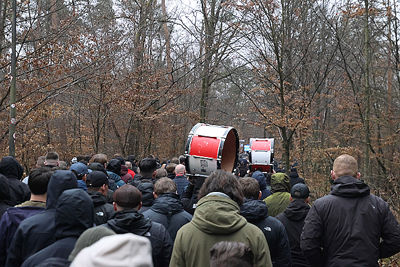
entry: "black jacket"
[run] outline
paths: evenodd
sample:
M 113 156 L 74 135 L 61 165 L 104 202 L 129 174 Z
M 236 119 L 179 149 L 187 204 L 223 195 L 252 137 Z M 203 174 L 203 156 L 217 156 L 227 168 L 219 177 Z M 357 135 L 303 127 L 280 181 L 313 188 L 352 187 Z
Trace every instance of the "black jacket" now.
M 294 199 L 283 213 L 277 214 L 276 218 L 282 222 L 285 227 L 288 237 L 291 251 L 292 267 L 309 267 L 310 265 L 306 259 L 300 247 L 300 237 L 304 225 L 304 221 L 311 207 L 301 199 Z
M 303 178 L 299 177 L 298 173 L 296 172 L 298 171 L 291 171 L 289 175 L 290 179 L 290 187 L 292 188 L 295 184 L 300 183 L 306 184 L 305 183 L 305 182 Z
M 96 225 L 100 225 L 105 223 L 113 216 L 115 212 L 112 204 L 107 203 L 107 199 L 102 193 L 89 190 L 87 192 L 91 198 L 94 206 L 94 224 Z
M 147 178 L 141 177 L 141 179 L 135 180 L 137 179 L 134 180 L 133 185 L 139 189 L 141 191 L 142 195 L 142 207 L 140 211 L 141 213 L 147 210 L 153 205 L 154 199 L 153 193 L 154 189 L 154 185 L 151 178 Z
M 145 217 L 141 214 L 134 210 L 125 210 L 123 211 L 116 212 L 112 219 L 109 220 L 105 226 L 109 228 L 118 234 L 131 233 L 149 238 L 152 247 L 152 251 L 153 263 L 155 267 L 168 267 L 171 256 L 172 250 L 172 241 L 169 235 L 164 226 L 160 224 L 155 222 L 151 222 L 151 220 Z
M 151 219 L 153 221 L 162 224 L 167 230 L 169 234 L 173 241 L 175 240 L 176 234 L 179 229 L 185 224 L 191 221 L 192 215 L 185 211 L 181 202 L 178 195 L 173 193 L 167 193 L 159 196 L 154 202 L 152 207 L 143 213 L 144 216 Z
M 268 209 L 265 202 L 261 200 L 253 200 L 245 199 L 245 201 L 241 207 L 240 214 L 245 217 L 247 221 L 255 225 L 262 230 L 265 236 L 269 246 L 271 257 L 272 262 L 274 267 L 283 266 L 291 266 L 290 246 L 286 232 L 284 227 L 280 221 L 275 218 L 268 215 Z
M 391 256 L 400 251 L 400 226 L 391 212 L 387 203 L 380 198 L 370 194 L 370 189 L 365 183 L 350 176 L 343 176 L 334 181 L 330 194 L 315 201 L 306 218 L 300 244 L 304 254 L 312 266 L 378 266 L 377 259 Z
M 28 186 L 20 181 L 22 177 L 23 173 L 23 168 L 16 159 L 10 156 L 7 156 L 2 158 L 0 162 L 0 173 L 7 177 L 9 185 L 10 190 L 10 194 L 9 205 L 14 206 L 26 201 L 30 200 L 30 191 Z
M 48 185 L 46 207 L 45 211 L 22 221 L 16 231 L 12 242 L 9 248 L 7 257 L 6 266 L 13 267 L 19 266 L 30 256 L 40 250 L 55 242 L 55 219 L 56 213 L 55 211 L 57 200 L 63 191 L 68 189 L 77 188 L 77 180 L 75 175 L 71 171 L 63 170 L 57 170 L 51 177 Z
M 93 205 L 90 198 L 86 192 L 80 189 L 71 189 L 63 192 L 58 200 L 56 210 L 55 227 L 55 234 L 56 242 L 39 251 L 31 256 L 23 263 L 22 267 L 34 267 L 48 258 L 53 257 L 57 257 L 67 259 L 69 255 L 72 251 L 79 236 L 87 229 L 93 226 Z
M 13 207 L 9 204 L 10 196 L 10 192 L 8 180 L 5 176 L 0 174 L 0 217 L 1 217 L 9 207 Z

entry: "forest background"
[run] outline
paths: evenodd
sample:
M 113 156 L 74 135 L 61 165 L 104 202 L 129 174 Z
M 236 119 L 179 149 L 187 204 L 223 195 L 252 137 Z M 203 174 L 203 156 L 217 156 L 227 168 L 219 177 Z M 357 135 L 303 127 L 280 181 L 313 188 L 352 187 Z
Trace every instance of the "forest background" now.
M 334 158 L 343 153 L 349 153 L 358 159 L 363 177 L 375 193 L 388 201 L 398 217 L 400 210 L 400 14 L 398 0 L 340 0 L 192 0 L 182 2 L 178 0 L 17 0 L 17 87 L 16 156 L 28 171 L 33 167 L 37 158 L 50 150 L 56 150 L 64 160 L 70 160 L 73 156 L 94 153 L 136 155 L 139 159 L 151 153 L 165 159 L 182 154 L 190 128 L 199 121 L 212 124 L 234 126 L 243 140 L 253 137 L 275 137 L 275 156 L 287 168 L 298 161 L 298 170 L 312 188 L 314 199 L 329 192 L 329 174 Z M 8 154 L 9 100 L 11 61 L 12 0 L 0 0 L 0 147 L 3 155 Z

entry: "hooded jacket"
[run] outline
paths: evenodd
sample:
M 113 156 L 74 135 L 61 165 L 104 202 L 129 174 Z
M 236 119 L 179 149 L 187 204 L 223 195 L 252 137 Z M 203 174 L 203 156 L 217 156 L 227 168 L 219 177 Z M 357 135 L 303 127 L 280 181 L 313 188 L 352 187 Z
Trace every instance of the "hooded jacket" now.
M 290 202 L 290 186 L 289 177 L 284 173 L 276 173 L 271 176 L 271 187 L 272 195 L 271 195 L 264 199 L 267 205 L 270 216 L 275 216 L 282 212 L 286 209 Z
M 114 216 L 104 225 L 112 230 L 118 234 L 132 233 L 137 235 L 146 237 L 150 240 L 152 248 L 152 252 L 153 262 L 155 267 L 163 267 L 168 266 L 170 260 L 172 249 L 172 241 L 169 235 L 164 226 L 158 223 L 153 222 L 149 219 L 144 217 L 143 215 L 132 209 L 116 212 Z
M 267 184 L 265 175 L 261 172 L 260 171 L 256 171 L 252 174 L 252 178 L 254 178 L 258 181 L 260 189 L 260 190 L 262 193 L 261 199 L 264 199 L 270 195 L 271 195 L 270 189 L 269 191 L 267 188 Z
M 136 181 L 138 182 L 136 187 L 141 191 L 142 195 L 142 207 L 140 211 L 140 213 L 141 213 L 147 210 L 153 205 L 154 199 L 153 193 L 154 189 L 154 186 L 151 180 L 142 178 Z
M 15 267 L 21 265 L 23 261 L 33 254 L 42 249 L 55 242 L 55 238 L 54 234 L 55 230 L 56 205 L 59 197 L 63 191 L 74 188 L 77 188 L 77 180 L 75 175 L 71 171 L 63 170 L 57 170 L 51 177 L 49 182 L 47 191 L 46 210 L 23 221 L 21 223 L 17 229 L 8 251 L 7 256 L 6 266 Z
M 272 263 L 274 267 L 284 266 L 291 267 L 291 258 L 289 241 L 284 227 L 280 221 L 268 215 L 268 209 L 264 201 L 260 200 L 254 200 L 246 199 L 241 207 L 240 214 L 249 222 L 257 226 L 263 233 L 268 243 L 270 251 Z
M 377 196 L 371 195 L 369 187 L 361 181 L 350 176 L 343 176 L 334 180 L 330 194 L 315 201 L 306 218 L 300 242 L 300 246 L 309 262 L 313 266 L 378 266 L 377 259 L 390 257 L 400 251 L 400 226 L 393 215 L 387 203 Z
M 303 178 L 299 177 L 297 170 L 292 170 L 289 175 L 290 179 L 290 187 L 292 187 L 296 184 L 298 183 L 302 183 L 305 184 L 305 182 Z
M 94 224 L 96 225 L 100 225 L 105 223 L 113 216 L 115 212 L 112 204 L 107 203 L 107 199 L 106 198 L 102 193 L 94 191 L 89 190 L 88 193 L 92 200 L 94 207 Z
M 242 242 L 248 245 L 254 254 L 254 266 L 272 267 L 268 244 L 261 230 L 253 224 L 248 223 L 244 217 L 239 214 L 239 205 L 228 197 L 220 196 L 208 195 L 199 200 L 192 221 L 183 226 L 178 232 L 175 241 L 170 266 L 172 267 L 179 266 L 194 267 L 196 266 L 209 267 L 209 251 L 214 244 L 223 241 L 233 241 Z
M 7 178 L 3 175 L 0 174 L 0 216 L 2 216 L 6 210 L 10 207 L 13 207 L 9 204 L 10 194 L 9 183 Z
M 10 191 L 9 205 L 14 206 L 19 204 L 30 199 L 30 191 L 27 185 L 20 181 L 23 175 L 24 168 L 21 166 L 16 159 L 10 156 L 7 156 L 2 158 L 0 162 L 0 173 L 7 177 L 9 185 Z
M 7 250 L 10 245 L 16 231 L 21 222 L 25 219 L 44 211 L 44 208 L 38 207 L 26 206 L 24 207 L 12 207 L 7 210 L 1 218 L 0 223 L 0 266 L 4 266 L 6 260 L 7 254 Z
M 93 226 L 93 205 L 90 198 L 87 193 L 80 189 L 71 189 L 63 192 L 58 200 L 56 209 L 55 226 L 55 234 L 56 242 L 39 251 L 31 256 L 23 263 L 22 267 L 34 267 L 48 258 L 55 257 L 67 259 L 74 247 L 77 239 L 87 229 Z
M 178 195 L 174 193 L 166 193 L 159 196 L 154 202 L 151 208 L 144 212 L 143 215 L 148 218 L 155 222 L 162 224 L 167 230 L 172 240 L 174 241 L 176 236 L 177 231 L 185 224 L 191 221 L 192 215 L 185 211 L 181 202 Z
M 285 211 L 276 216 L 277 219 L 280 220 L 285 227 L 288 237 L 290 245 L 292 264 L 293 267 L 308 267 L 310 266 L 303 253 L 300 247 L 300 237 L 304 225 L 304 221 L 310 209 L 310 206 L 304 202 L 304 199 L 293 199 Z

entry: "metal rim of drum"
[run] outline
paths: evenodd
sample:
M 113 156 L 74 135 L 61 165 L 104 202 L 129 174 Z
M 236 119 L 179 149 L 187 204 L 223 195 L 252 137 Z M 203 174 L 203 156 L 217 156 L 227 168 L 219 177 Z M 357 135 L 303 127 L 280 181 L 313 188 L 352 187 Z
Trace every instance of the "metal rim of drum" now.
M 239 139 L 238 134 L 235 128 L 227 126 L 212 125 L 203 123 L 198 123 L 190 130 L 185 148 L 186 166 L 187 172 L 193 175 L 198 175 L 203 176 L 202 174 L 192 173 L 190 168 L 189 157 L 194 156 L 190 154 L 190 150 L 193 136 L 196 136 L 196 132 L 199 128 L 203 126 L 212 127 L 220 127 L 227 128 L 223 136 L 217 136 L 221 141 L 218 150 L 217 165 L 217 169 L 221 169 L 228 172 L 232 172 L 237 164 L 238 160 L 239 144 Z M 211 136 L 208 137 L 212 138 Z

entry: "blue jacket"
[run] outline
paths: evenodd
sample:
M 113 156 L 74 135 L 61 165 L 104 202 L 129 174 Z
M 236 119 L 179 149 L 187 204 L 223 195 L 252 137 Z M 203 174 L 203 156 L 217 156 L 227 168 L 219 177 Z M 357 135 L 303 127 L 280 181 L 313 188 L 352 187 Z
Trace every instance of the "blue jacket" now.
M 18 227 L 22 221 L 45 210 L 44 208 L 26 206 L 28 207 L 11 207 L 5 212 L 1 218 L 0 223 L 0 266 L 4 266 L 6 260 L 7 254 L 7 250 L 10 245 L 16 231 Z
M 30 256 L 40 250 L 55 242 L 55 235 L 56 227 L 55 225 L 56 209 L 57 200 L 64 190 L 73 188 L 77 188 L 77 180 L 75 175 L 70 171 L 62 170 L 55 171 L 50 180 L 48 185 L 46 205 L 46 210 L 22 221 L 15 233 L 7 254 L 6 266 L 14 267 L 19 266 Z
M 125 185 L 125 183 L 118 174 L 115 173 L 110 171 L 107 171 L 107 173 L 110 179 L 114 181 L 115 183 L 115 188 L 113 184 L 114 189 L 110 187 L 110 189 L 114 191 L 120 187 L 124 185 Z M 112 186 L 111 184 L 110 182 L 110 186 Z
M 22 266 L 25 267 L 34 267 L 38 265 L 46 259 L 52 257 L 57 257 L 67 259 L 69 255 L 72 251 L 79 236 L 87 229 L 93 226 L 94 211 L 93 210 L 93 204 L 88 194 L 79 189 L 71 189 L 63 192 L 59 198 L 56 209 L 55 224 L 55 232 L 54 234 L 56 241 L 52 244 L 34 254 L 25 260 Z
M 186 189 L 189 184 L 189 182 L 185 176 L 176 176 L 173 180 L 175 183 L 177 187 L 177 192 L 180 198 L 181 198 L 183 193 Z
M 271 191 L 267 189 L 267 184 L 265 175 L 261 172 L 259 171 L 255 171 L 252 176 L 252 178 L 254 178 L 258 181 L 260 188 L 260 190 L 262 193 L 261 199 L 264 199 L 270 195 L 271 195 Z

